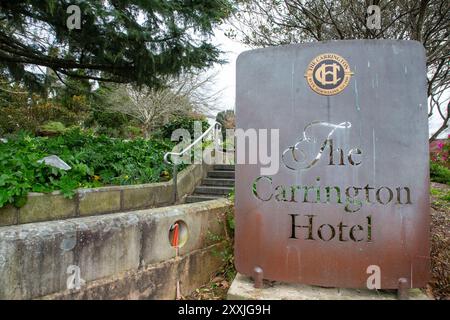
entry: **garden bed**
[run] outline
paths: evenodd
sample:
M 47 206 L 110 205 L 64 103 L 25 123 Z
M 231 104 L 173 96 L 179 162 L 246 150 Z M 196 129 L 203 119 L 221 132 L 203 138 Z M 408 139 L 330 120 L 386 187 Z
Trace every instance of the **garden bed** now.
M 125 185 L 144 184 L 170 180 L 170 167 L 162 161 L 165 152 L 170 151 L 175 144 L 168 140 L 153 139 L 149 140 L 142 139 L 128 140 L 114 139 L 103 135 L 97 136 L 78 129 L 72 129 L 57 137 L 35 137 L 22 133 L 9 137 L 6 143 L 0 141 L 0 207 L 10 204 L 18 208 L 22 207 L 27 201 L 29 192 L 48 193 L 59 191 L 66 198 L 74 197 L 78 188 L 95 188 L 111 185 Z M 70 166 L 70 170 L 60 169 L 38 162 L 44 158 L 54 154 Z
M 150 139 L 125 140 L 109 138 L 105 136 L 96 136 L 75 128 L 57 137 L 33 137 L 24 133 L 11 137 L 6 143 L 0 142 L 0 226 L 12 225 L 134 210 L 157 207 L 173 204 L 173 182 L 170 175 L 172 168 L 165 164 L 163 158 L 165 153 L 173 148 L 174 143 L 166 140 Z M 178 199 L 190 193 L 206 174 L 208 165 L 192 165 L 186 168 L 185 164 L 179 168 L 185 168 L 178 176 Z M 67 171 L 46 165 L 37 161 L 50 155 L 57 155 L 72 168 Z
M 64 197 L 60 190 L 48 194 L 40 193 L 29 193 L 25 205 L 20 208 L 8 205 L 0 209 L 0 226 L 3 226 L 71 218 L 104 214 L 159 207 L 173 204 L 173 179 L 166 182 L 120 186 L 112 186 L 74 190 L 74 196 L 70 198 Z M 183 202 L 183 197 L 193 192 L 195 188 L 206 175 L 208 168 L 207 164 L 190 165 L 177 176 L 178 202 Z

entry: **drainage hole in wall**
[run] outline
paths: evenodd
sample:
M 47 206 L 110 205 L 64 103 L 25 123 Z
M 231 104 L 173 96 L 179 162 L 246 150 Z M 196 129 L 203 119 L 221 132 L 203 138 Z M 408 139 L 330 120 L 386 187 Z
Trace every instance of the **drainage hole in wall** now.
M 188 230 L 187 226 L 185 222 L 181 220 L 178 220 L 170 226 L 169 233 L 169 242 L 172 247 L 181 247 L 187 242 L 188 236 Z

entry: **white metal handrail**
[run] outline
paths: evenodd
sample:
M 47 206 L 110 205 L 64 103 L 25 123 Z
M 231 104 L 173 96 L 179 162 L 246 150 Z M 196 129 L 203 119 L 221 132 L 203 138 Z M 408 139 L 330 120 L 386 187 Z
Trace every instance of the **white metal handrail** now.
M 168 157 L 171 156 L 171 157 L 175 156 L 180 157 L 190 150 L 197 144 L 202 141 L 204 137 L 208 135 L 212 130 L 216 130 L 220 131 L 222 126 L 220 123 L 216 122 L 214 124 L 209 127 L 206 131 L 193 142 L 182 150 L 183 151 L 177 152 L 167 152 L 164 156 L 164 161 L 166 164 L 173 165 L 173 172 L 172 176 L 173 184 L 173 203 L 176 203 L 177 199 L 177 163 L 175 162 L 171 162 Z M 215 139 L 217 135 L 215 131 L 214 138 Z
M 208 128 L 204 133 L 188 146 L 185 148 L 180 152 L 168 152 L 164 155 L 164 159 L 165 163 L 172 165 L 176 163 L 169 161 L 168 157 L 171 156 L 176 156 L 180 157 L 182 156 L 194 146 L 198 143 L 202 141 L 204 137 L 208 135 L 213 129 L 220 130 L 221 130 L 222 125 L 218 122 L 216 122 Z

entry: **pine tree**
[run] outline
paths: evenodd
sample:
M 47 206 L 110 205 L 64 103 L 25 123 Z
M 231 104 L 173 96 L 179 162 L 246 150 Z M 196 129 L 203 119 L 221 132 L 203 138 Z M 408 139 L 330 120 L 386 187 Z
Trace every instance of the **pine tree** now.
M 191 69 L 202 69 L 220 61 L 220 50 L 211 44 L 212 29 L 229 16 L 233 9 L 232 0 L 99 0 L 13 0 L 0 0 L 0 75 L 27 85 L 32 91 L 45 85 L 45 68 L 51 69 L 62 82 L 65 78 L 87 79 L 120 83 L 130 83 L 152 87 L 162 86 L 165 76 L 173 75 Z M 69 5 L 76 5 L 80 10 L 80 29 L 68 27 L 68 18 L 72 17 L 72 12 L 66 12 Z

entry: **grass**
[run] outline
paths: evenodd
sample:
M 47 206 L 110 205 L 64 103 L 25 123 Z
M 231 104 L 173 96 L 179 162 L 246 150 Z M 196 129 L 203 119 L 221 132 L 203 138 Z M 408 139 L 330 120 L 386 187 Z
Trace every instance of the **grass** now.
M 431 203 L 433 208 L 437 210 L 442 210 L 446 211 L 450 210 L 450 188 L 443 188 L 431 187 L 430 191 L 431 197 Z

